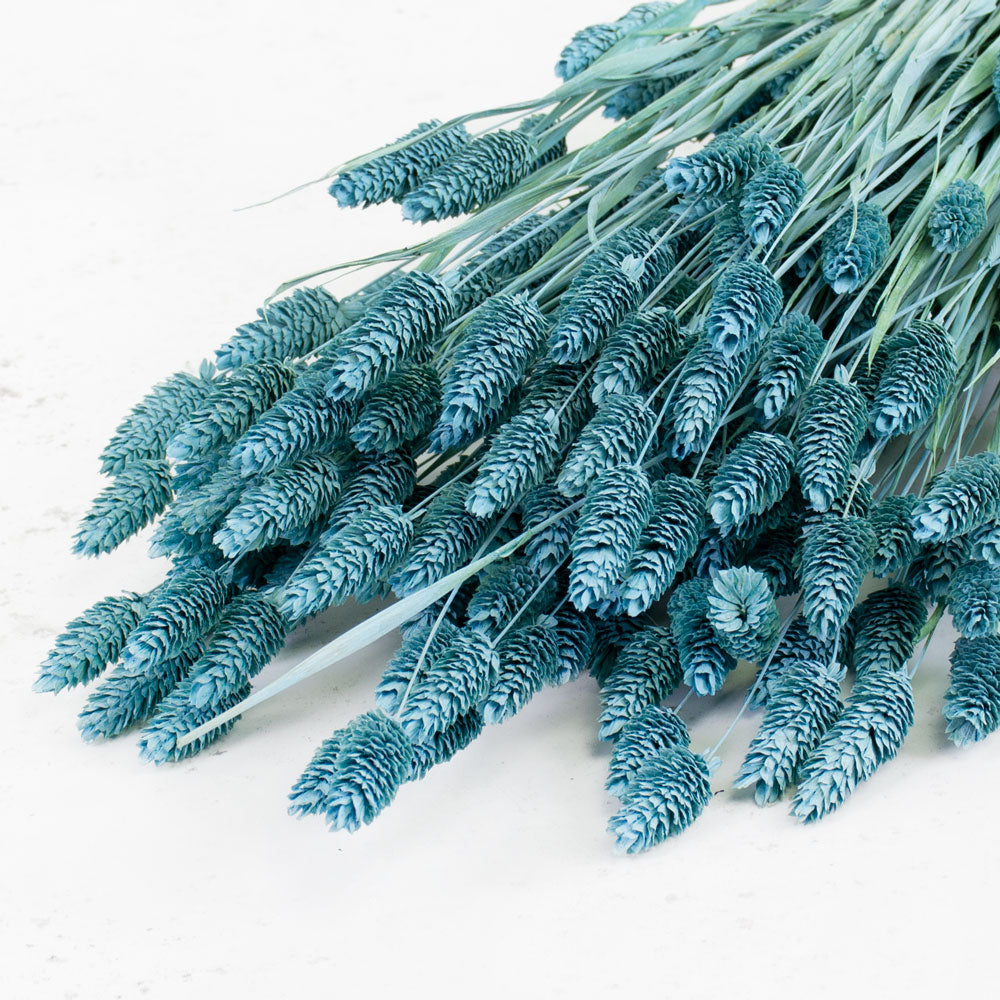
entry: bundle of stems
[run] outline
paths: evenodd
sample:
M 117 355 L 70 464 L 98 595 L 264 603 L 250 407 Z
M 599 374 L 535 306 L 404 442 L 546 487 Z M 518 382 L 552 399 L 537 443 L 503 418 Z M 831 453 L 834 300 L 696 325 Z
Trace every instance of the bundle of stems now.
M 763 805 L 791 792 L 791 812 L 805 822 L 828 814 L 898 751 L 914 718 L 912 676 L 946 611 L 959 631 L 943 713 L 948 736 L 959 746 L 983 739 L 1000 725 L 1000 454 L 997 315 L 1000 13 L 983 0 L 766 1 L 695 27 L 706 0 L 641 4 L 614 21 L 577 31 L 555 67 L 563 82 L 545 97 L 418 127 L 392 144 L 337 166 L 324 180 L 345 208 L 395 201 L 410 222 L 461 220 L 416 244 L 290 280 L 196 374 L 176 373 L 130 410 L 101 457 L 112 480 L 81 524 L 76 550 L 96 556 L 155 521 L 151 553 L 171 561 L 164 582 L 150 593 L 109 596 L 72 621 L 43 665 L 36 688 L 51 692 L 102 677 L 79 718 L 84 738 L 111 737 L 141 723 L 140 752 L 157 763 L 188 756 L 222 735 L 250 708 L 400 628 L 403 641 L 375 690 L 375 707 L 325 740 L 293 788 L 291 811 L 322 814 L 336 830 L 370 823 L 400 789 L 524 707 L 536 691 L 589 673 L 601 687 L 600 737 L 612 743 L 607 787 L 621 802 L 608 826 L 621 850 L 639 851 L 685 829 L 709 802 L 713 769 L 736 720 L 710 749 L 692 751 L 682 706 L 740 681 L 739 661 L 757 665 L 739 712 L 764 711 L 738 776 Z M 336 603 L 396 599 L 258 691 L 250 683 L 298 624 Z M 577 127 L 602 113 L 614 121 L 597 140 L 576 147 Z M 340 298 L 329 287 L 361 273 L 365 284 Z

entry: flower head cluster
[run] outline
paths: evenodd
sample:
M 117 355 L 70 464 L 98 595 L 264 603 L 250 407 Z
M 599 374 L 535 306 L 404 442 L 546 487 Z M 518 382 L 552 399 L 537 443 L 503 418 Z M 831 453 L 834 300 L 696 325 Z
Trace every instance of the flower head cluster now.
M 928 219 L 928 232 L 934 249 L 940 253 L 955 254 L 973 242 L 986 226 L 987 219 L 986 202 L 982 189 L 973 182 L 957 180 L 949 184 L 936 201 Z
M 822 250 L 822 268 L 824 277 L 836 293 L 842 294 L 856 291 L 875 274 L 885 260 L 891 237 L 889 225 L 884 212 L 876 205 L 866 202 L 851 207 L 840 216 L 823 237 Z
M 330 186 L 329 192 L 337 201 L 340 207 L 366 206 L 391 200 L 398 201 L 417 186 L 427 176 L 470 141 L 463 125 L 443 127 L 439 121 L 433 120 L 421 124 L 392 144 L 406 143 L 399 148 L 372 158 L 359 166 L 338 175 Z

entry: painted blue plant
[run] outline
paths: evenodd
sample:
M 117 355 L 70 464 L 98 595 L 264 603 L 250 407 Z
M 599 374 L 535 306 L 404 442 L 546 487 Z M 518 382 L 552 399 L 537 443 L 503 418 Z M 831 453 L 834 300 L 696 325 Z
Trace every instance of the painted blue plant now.
M 822 270 L 825 279 L 837 294 L 854 292 L 867 282 L 882 265 L 888 252 L 891 236 L 889 224 L 883 210 L 873 203 L 863 202 L 848 207 L 824 234 L 822 245 Z
M 677 650 L 669 630 L 659 626 L 648 626 L 638 631 L 622 645 L 609 675 L 602 685 L 599 735 L 602 740 L 614 739 L 629 720 L 638 715 L 649 705 L 658 704 L 677 687 L 681 680 L 681 668 Z
M 742 526 L 753 516 L 762 514 L 780 501 L 791 486 L 795 449 L 786 436 L 760 431 L 752 431 L 744 436 L 724 458 L 712 482 L 708 503 L 708 510 L 714 522 L 726 533 Z
M 524 295 L 499 294 L 489 299 L 474 313 L 453 355 L 443 379 L 442 409 L 433 430 L 431 441 L 433 450 L 441 452 L 470 443 L 495 415 L 500 414 L 522 379 L 543 341 L 546 321 L 536 306 Z
M 642 396 L 635 394 L 611 395 L 599 405 L 595 414 L 579 434 L 562 465 L 556 480 L 557 488 L 567 497 L 574 497 L 584 493 L 591 482 L 606 469 L 636 463 L 652 433 L 656 415 Z
M 446 730 L 465 714 L 478 707 L 490 690 L 498 674 L 500 663 L 497 651 L 489 638 L 474 630 L 463 629 L 457 632 L 433 662 L 425 663 L 405 702 L 399 710 L 399 719 L 408 737 L 415 742 L 425 742 L 436 733 Z
M 984 562 L 970 562 L 958 568 L 952 576 L 947 597 L 948 608 L 958 631 L 968 639 L 1000 635 L 1000 569 Z
M 614 744 L 609 762 L 609 771 L 605 789 L 620 799 L 625 798 L 633 779 L 644 763 L 661 751 L 677 746 L 686 747 L 690 745 L 690 737 L 686 725 L 673 710 L 650 704 L 638 715 L 625 724 Z
M 723 645 L 718 634 L 709 620 L 708 598 L 713 588 L 710 580 L 703 577 L 695 577 L 679 585 L 671 596 L 669 603 L 670 625 L 678 653 L 684 681 L 698 696 L 709 696 L 716 693 L 737 664 L 736 658 Z
M 869 415 L 869 425 L 872 433 L 880 437 L 890 437 L 909 433 L 932 416 L 957 374 L 957 362 L 952 341 L 946 330 L 935 322 L 915 319 L 905 328 L 887 339 L 882 346 L 887 355 Z
M 871 594 L 854 609 L 850 626 L 853 665 L 859 677 L 873 669 L 897 670 L 902 668 L 912 656 L 916 643 L 927 620 L 927 610 L 923 597 L 911 587 L 904 584 L 894 584 Z
M 39 675 L 32 688 L 40 692 L 57 692 L 65 688 L 91 682 L 119 657 L 128 636 L 140 620 L 146 608 L 146 598 L 131 591 L 103 598 L 68 623 L 39 668 Z
M 166 448 L 166 455 L 176 461 L 190 461 L 206 457 L 214 450 L 235 441 L 278 399 L 293 386 L 295 371 L 283 362 L 266 359 L 237 368 L 215 383 L 212 392 L 171 437 Z
M 702 149 L 687 156 L 675 158 L 668 163 L 664 176 L 664 183 L 669 191 L 685 196 L 700 195 L 726 195 L 741 188 L 753 176 L 777 158 L 777 154 L 771 145 L 754 132 L 731 130 L 717 136 Z
M 142 616 L 127 637 L 121 655 L 122 665 L 131 671 L 152 670 L 161 663 L 177 655 L 193 640 L 204 634 L 216 621 L 229 595 L 229 587 L 223 575 L 211 569 L 194 568 L 179 571 L 166 580 L 147 604 Z
M 762 573 L 749 567 L 735 567 L 721 570 L 712 577 L 712 585 L 706 596 L 708 606 L 707 617 L 718 638 L 720 645 L 735 658 L 755 661 L 762 659 L 773 649 L 777 639 L 780 617 L 769 581 Z
M 913 721 L 914 711 L 912 685 L 905 671 L 873 670 L 857 680 L 841 713 L 822 737 L 801 768 L 798 788 L 792 801 L 791 813 L 802 822 L 814 821 L 837 809 L 860 783 L 871 777 L 880 765 L 895 757 Z
M 94 556 L 109 552 L 147 526 L 165 510 L 172 497 L 171 481 L 168 463 L 155 459 L 138 459 L 129 462 L 99 494 L 82 520 L 74 539 L 73 549 L 78 555 Z
M 943 713 L 946 720 L 947 735 L 957 746 L 966 746 L 984 739 L 1000 727 L 1000 637 L 991 636 L 979 638 L 961 638 L 956 642 L 951 659 L 950 684 L 945 695 Z
M 608 831 L 615 837 L 617 849 L 628 854 L 642 851 L 684 831 L 701 813 L 711 798 L 708 766 L 704 758 L 681 746 L 675 746 L 659 752 L 644 763 L 631 780 L 628 791 L 620 809 L 609 821 Z
M 592 399 L 599 404 L 611 395 L 636 393 L 654 381 L 683 346 L 685 336 L 672 309 L 658 306 L 633 312 L 605 341 L 593 374 Z
M 609 599 L 625 575 L 642 532 L 652 515 L 652 490 L 646 474 L 634 466 L 624 466 L 605 471 L 593 482 L 588 490 L 571 543 L 571 558 L 569 589 L 570 600 L 579 611 L 592 608 Z
M 292 790 L 290 811 L 300 813 L 321 812 L 332 830 L 345 829 L 352 833 L 369 823 L 393 800 L 399 788 L 410 776 L 413 763 L 413 745 L 397 722 L 378 712 L 369 712 L 359 716 L 322 745 Z
M 467 482 L 456 481 L 446 486 L 428 506 L 417 524 L 413 542 L 405 558 L 389 579 L 393 592 L 400 598 L 410 594 L 457 569 L 470 560 L 489 532 L 492 523 L 469 512 L 466 504 L 471 491 Z
M 545 615 L 536 622 L 512 628 L 497 644 L 498 664 L 497 673 L 482 704 L 482 718 L 488 724 L 499 724 L 516 714 L 545 684 L 554 681 L 559 665 L 559 645 L 554 619 Z
M 739 261 L 724 270 L 716 284 L 705 325 L 706 338 L 713 347 L 727 358 L 758 349 L 781 311 L 783 299 L 780 287 L 766 267 L 753 261 Z
M 763 350 L 757 375 L 757 391 L 754 402 L 767 422 L 777 420 L 800 394 L 814 373 L 825 346 L 824 338 L 816 324 L 803 313 L 791 312 L 784 315 L 774 329 Z
M 748 750 L 735 783 L 736 787 L 753 787 L 757 805 L 763 805 L 778 800 L 795 780 L 799 769 L 842 709 L 839 678 L 825 663 L 799 660 L 784 670 L 771 688 L 763 721 Z
M 676 578 L 696 552 L 705 520 L 706 493 L 703 485 L 697 480 L 669 473 L 652 484 L 652 514 L 631 557 L 621 588 L 621 599 L 627 614 L 635 616 L 645 612 L 670 589 Z
M 415 271 L 405 273 L 383 292 L 358 321 L 338 336 L 328 360 L 327 394 L 334 400 L 356 400 L 388 376 L 399 363 L 415 356 L 433 340 L 453 317 L 455 304 L 451 288 L 441 280 L 428 273 Z
M 363 310 L 362 299 L 351 297 L 344 301 L 339 300 L 321 286 L 296 289 L 292 294 L 272 302 L 257 310 L 257 319 L 240 326 L 232 337 L 216 350 L 216 365 L 223 370 L 233 370 L 247 364 L 270 358 L 285 361 L 301 357 L 315 350 L 355 320 Z
M 802 547 L 803 610 L 812 633 L 823 639 L 829 639 L 846 624 L 863 581 L 870 569 L 875 545 L 875 536 L 870 524 L 864 518 L 827 514 L 805 534 Z
M 420 184 L 423 179 L 462 148 L 470 140 L 463 125 L 442 126 L 440 121 L 433 119 L 421 124 L 395 141 L 392 146 L 405 143 L 401 148 L 378 155 L 355 167 L 337 175 L 328 191 L 337 201 L 340 207 L 366 206 L 392 200 L 397 201 Z
M 816 511 L 827 511 L 847 487 L 853 458 L 864 434 L 868 416 L 868 408 L 865 398 L 856 386 L 831 378 L 822 378 L 810 387 L 802 398 L 797 426 L 793 439 L 797 449 L 796 468 L 803 494 Z
M 924 495 L 914 508 L 911 517 L 914 537 L 920 542 L 945 542 L 959 535 L 965 535 L 1000 516 L 1000 456 L 992 452 L 982 452 L 960 458 L 954 465 L 935 476 Z
M 948 254 L 956 254 L 974 241 L 984 229 L 987 223 L 987 209 L 985 196 L 981 188 L 973 182 L 959 179 L 950 183 L 936 200 L 929 216 L 927 226 L 932 245 L 937 252 Z
M 203 365 L 197 376 L 184 372 L 176 373 L 157 385 L 125 415 L 101 453 L 101 472 L 107 474 L 118 474 L 130 463 L 136 460 L 156 460 L 165 458 L 167 442 L 184 421 L 204 403 L 214 388 L 214 371 L 211 365 Z

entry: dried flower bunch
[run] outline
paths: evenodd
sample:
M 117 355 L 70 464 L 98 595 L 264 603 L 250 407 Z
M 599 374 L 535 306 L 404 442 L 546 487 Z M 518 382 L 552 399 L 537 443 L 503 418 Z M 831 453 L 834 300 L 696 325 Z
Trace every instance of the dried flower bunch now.
M 1000 432 L 997 423 L 1000 175 L 1000 13 L 983 0 L 772 0 L 696 28 L 691 23 L 708 2 L 648 3 L 575 34 L 556 64 L 562 83 L 544 98 L 447 122 L 426 121 L 392 144 L 334 169 L 330 192 L 343 208 L 395 201 L 412 222 L 463 218 L 415 245 L 288 283 L 195 374 L 178 373 L 157 386 L 123 419 L 101 457 L 109 481 L 78 529 L 76 551 L 97 556 L 152 524 L 152 555 L 168 560 L 165 580 L 151 592 L 108 596 L 71 621 L 40 669 L 38 691 L 94 683 L 79 722 L 88 741 L 139 726 L 141 755 L 157 763 L 184 758 L 222 736 L 245 710 L 399 627 L 403 641 L 375 689 L 374 707 L 323 742 L 291 790 L 292 813 L 321 813 L 335 830 L 368 824 L 400 790 L 524 707 L 539 690 L 589 674 L 601 688 L 596 733 L 611 744 L 607 789 L 621 802 L 608 827 L 620 850 L 641 851 L 685 829 L 709 803 L 714 763 L 728 735 L 697 753 L 683 720 L 683 704 L 739 682 L 741 660 L 757 666 L 740 711 L 763 712 L 737 778 L 763 805 L 789 794 L 792 814 L 804 822 L 826 816 L 898 751 L 912 723 L 919 647 L 948 612 L 959 632 L 941 724 L 958 746 L 981 740 L 1000 726 Z M 252 682 L 297 625 L 334 604 L 395 599 L 259 691 Z M 601 109 L 617 123 L 590 144 L 574 146 L 575 127 Z M 338 298 L 327 284 L 367 267 L 366 285 Z

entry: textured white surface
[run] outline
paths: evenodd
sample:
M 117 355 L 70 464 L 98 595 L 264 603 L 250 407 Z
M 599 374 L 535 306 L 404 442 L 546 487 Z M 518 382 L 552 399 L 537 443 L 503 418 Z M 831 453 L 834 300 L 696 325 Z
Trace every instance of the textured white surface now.
M 817 827 L 798 828 L 780 805 L 763 811 L 727 787 L 754 724 L 741 725 L 730 739 L 714 802 L 689 834 L 641 858 L 616 858 L 603 828 L 613 804 L 602 790 L 608 749 L 595 740 L 596 691 L 587 680 L 541 695 L 519 716 L 401 795 L 375 825 L 352 837 L 285 816 L 284 795 L 318 741 L 371 703 L 371 690 L 392 644 L 387 641 L 253 713 L 212 750 L 185 764 L 157 769 L 139 763 L 132 736 L 104 745 L 82 746 L 73 723 L 83 692 L 43 697 L 29 692 L 34 669 L 62 624 L 94 599 L 122 586 L 144 587 L 160 578 L 140 542 L 93 563 L 70 557 L 70 531 L 99 486 L 95 456 L 120 414 L 158 378 L 203 356 L 286 277 L 415 238 L 391 205 L 362 214 L 339 212 L 320 187 L 251 213 L 230 210 L 321 174 L 338 160 L 389 140 L 419 121 L 544 92 L 559 48 L 577 26 L 621 13 L 609 0 L 492 3 L 184 2 L 161 6 L 98 0 L 19 6 L 0 43 L 4 314 L 0 357 L 4 658 L 1 686 L 0 974 L 9 997 L 510 996 L 775 997 L 989 995 L 996 935 L 989 907 L 999 885 L 996 844 L 999 742 L 960 753 L 944 742 L 939 712 L 950 634 L 934 644 L 917 679 L 918 721 L 902 753 L 839 814 Z M 688 702 L 696 748 L 715 742 L 739 704 L 729 689 L 711 710 Z M 352 611 L 315 620 L 263 676 L 272 678 L 352 618 Z

